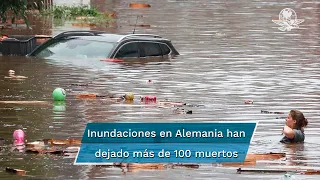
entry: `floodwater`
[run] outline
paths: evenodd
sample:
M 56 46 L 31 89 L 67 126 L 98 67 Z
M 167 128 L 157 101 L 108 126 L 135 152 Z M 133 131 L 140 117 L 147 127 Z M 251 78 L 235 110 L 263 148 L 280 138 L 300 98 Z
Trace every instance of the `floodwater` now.
M 230 168 L 213 167 L 209 164 L 201 164 L 198 169 L 180 168 L 160 170 L 146 170 L 126 173 L 119 168 L 113 168 L 90 166 L 73 166 L 74 158 L 52 155 L 32 155 L 9 151 L 12 140 L 12 133 L 15 129 L 23 128 L 29 141 L 46 138 L 60 139 L 81 138 L 87 122 L 161 122 L 222 121 L 260 121 L 248 152 L 253 153 L 286 152 L 288 156 L 287 160 L 277 160 L 272 163 L 262 162 L 257 166 L 269 168 L 297 167 L 314 168 L 320 166 L 320 144 L 317 140 L 320 134 L 319 90 L 320 84 L 320 3 L 316 1 L 284 1 L 280 2 L 255 0 L 251 1 L 169 0 L 165 1 L 145 0 L 141 1 L 152 5 L 147 9 L 129 9 L 129 1 L 106 1 L 98 7 L 108 7 L 108 11 L 114 11 L 118 16 L 110 28 L 99 28 L 112 33 L 132 33 L 133 28 L 137 15 L 143 15 L 136 24 L 148 24 L 151 28 L 137 27 L 136 33 L 145 33 L 158 34 L 171 40 L 181 54 L 174 59 L 159 61 L 120 64 L 116 63 L 86 62 L 76 59 L 69 59 L 69 63 L 20 57 L 0 57 L 1 90 L 0 100 L 36 100 L 51 101 L 51 94 L 54 88 L 63 87 L 69 91 L 65 104 L 53 104 L 53 106 L 39 106 L 0 105 L 0 137 L 5 139 L 0 149 L 0 177 L 4 179 L 16 179 L 21 177 L 5 173 L 5 166 L 28 170 L 27 174 L 40 178 L 77 179 L 240 179 L 281 179 L 285 173 L 268 174 L 254 173 L 236 174 L 236 167 Z M 159 100 L 166 99 L 205 106 L 189 108 L 194 114 L 175 114 L 172 109 L 157 108 L 143 105 L 137 99 L 133 104 L 123 103 L 111 103 L 89 100 L 76 100 L 75 93 L 84 92 L 105 94 L 110 93 L 121 94 L 132 91 L 136 98 L 143 95 L 156 95 Z M 310 121 L 305 131 L 306 139 L 304 145 L 288 146 L 279 143 L 286 115 L 292 109 L 300 109 Z M 293 8 L 299 19 L 304 19 L 299 29 L 283 32 L 278 29 L 279 25 L 273 23 L 271 19 L 277 19 L 280 11 L 285 8 Z M 19 81 L 3 79 L 9 69 L 14 69 L 18 75 L 28 76 L 27 80 Z M 68 25 L 60 27 L 52 26 L 52 35 L 64 30 L 74 29 Z M 320 179 L 318 175 L 294 175 L 296 179 Z M 286 112 L 283 114 L 262 114 L 261 110 Z M 84 84 L 89 83 L 89 87 L 73 87 L 72 83 Z M 244 100 L 253 100 L 254 104 L 244 104 Z M 154 83 L 145 83 L 150 79 Z

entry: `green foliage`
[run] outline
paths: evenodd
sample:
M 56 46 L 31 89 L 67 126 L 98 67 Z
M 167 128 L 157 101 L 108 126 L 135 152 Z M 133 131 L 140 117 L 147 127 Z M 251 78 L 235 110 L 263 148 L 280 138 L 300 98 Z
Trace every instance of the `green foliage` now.
M 12 19 L 11 20 L 13 24 L 14 22 L 17 17 L 22 18 L 23 18 L 26 23 L 27 27 L 29 27 L 29 24 L 27 20 L 27 15 L 28 1 L 26 0 L 1 0 L 0 7 L 0 18 L 2 23 L 6 23 L 8 19 Z
M 58 6 L 54 5 L 52 8 L 47 10 L 41 11 L 41 14 L 46 15 L 53 15 L 54 18 L 58 18 L 73 19 L 78 16 L 90 16 L 95 17 L 99 16 L 100 13 L 94 8 L 90 8 L 89 6 L 70 6 L 72 7 L 66 6 Z
M 47 15 L 53 16 L 56 22 L 63 22 L 66 20 L 75 20 L 78 16 L 84 17 L 80 20 L 77 20 L 77 22 L 85 23 L 104 24 L 106 25 L 113 19 L 109 17 L 106 14 L 98 12 L 98 10 L 94 8 L 90 8 L 90 7 L 86 5 L 80 6 L 60 6 L 54 5 L 51 9 L 40 11 L 41 14 L 45 16 L 49 16 Z

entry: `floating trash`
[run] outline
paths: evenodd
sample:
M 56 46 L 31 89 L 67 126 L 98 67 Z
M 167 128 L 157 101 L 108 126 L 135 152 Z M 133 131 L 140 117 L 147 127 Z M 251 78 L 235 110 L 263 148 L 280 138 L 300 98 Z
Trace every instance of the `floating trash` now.
M 284 114 L 284 112 L 273 112 L 269 111 L 261 110 L 261 113 L 268 114 Z
M 155 103 L 157 99 L 156 96 L 142 96 L 140 99 L 141 101 L 147 103 L 154 102 Z
M 24 143 L 24 139 L 25 135 L 23 130 L 19 129 L 17 130 L 15 130 L 13 134 L 14 141 L 14 145 L 23 145 Z
M 70 85 L 75 86 L 88 86 L 88 84 L 79 84 L 73 83 Z
M 177 114 L 192 114 L 192 110 L 187 110 L 178 108 L 173 111 L 173 112 Z

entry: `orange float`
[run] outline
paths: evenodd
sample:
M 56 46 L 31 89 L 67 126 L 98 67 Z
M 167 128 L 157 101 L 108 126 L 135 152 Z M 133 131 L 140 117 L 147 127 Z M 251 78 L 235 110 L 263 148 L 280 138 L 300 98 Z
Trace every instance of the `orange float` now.
M 149 4 L 135 3 L 130 3 L 130 7 L 133 8 L 150 8 L 151 6 Z

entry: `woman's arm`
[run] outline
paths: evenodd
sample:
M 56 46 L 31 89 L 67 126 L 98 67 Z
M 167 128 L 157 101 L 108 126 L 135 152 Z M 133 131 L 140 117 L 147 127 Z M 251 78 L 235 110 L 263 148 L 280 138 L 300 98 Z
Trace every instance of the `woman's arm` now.
M 287 138 L 292 139 L 295 137 L 295 132 L 292 130 L 294 129 L 292 129 L 286 125 L 285 124 L 283 131 L 284 134 Z

